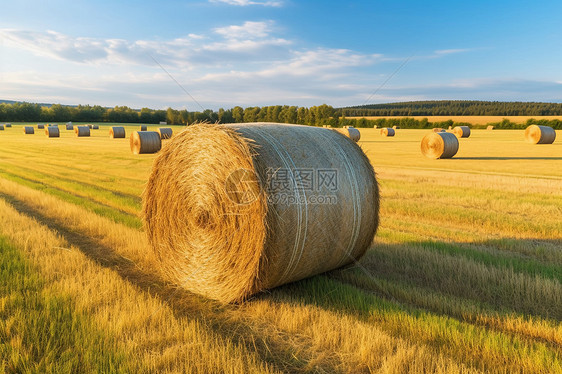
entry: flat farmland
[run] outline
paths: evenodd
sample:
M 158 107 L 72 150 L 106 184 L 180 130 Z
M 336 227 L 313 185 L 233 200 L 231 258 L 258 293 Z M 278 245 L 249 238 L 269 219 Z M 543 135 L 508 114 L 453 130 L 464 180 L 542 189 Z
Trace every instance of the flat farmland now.
M 504 119 L 507 119 L 515 123 L 524 124 L 527 120 L 532 118 L 538 120 L 544 119 L 549 120 L 555 119 L 562 120 L 562 116 L 367 116 L 363 117 L 359 116 L 351 116 L 345 117 L 350 119 L 357 118 L 355 119 L 364 118 L 374 120 L 381 118 L 413 118 L 419 120 L 423 118 L 427 118 L 429 122 L 441 122 L 449 120 L 453 120 L 455 122 L 464 122 L 476 125 L 482 125 L 494 122 L 500 122 Z
M 141 195 L 156 155 L 132 155 L 127 137 L 138 125 L 126 126 L 126 139 L 109 139 L 107 123 L 82 139 L 60 126 L 61 138 L 47 138 L 42 129 L 25 136 L 20 123 L 0 133 L 0 372 L 271 372 L 442 373 L 489 372 L 562 373 L 562 131 L 552 145 L 532 145 L 525 142 L 522 130 L 473 130 L 469 138 L 459 139 L 460 147 L 454 159 L 432 160 L 422 157 L 419 143 L 428 130 L 398 130 L 395 137 L 382 137 L 376 129 L 361 129 L 360 143 L 376 170 L 381 190 L 381 225 L 371 248 L 358 264 L 270 290 L 238 305 L 222 305 L 172 286 L 157 272 L 140 219 Z

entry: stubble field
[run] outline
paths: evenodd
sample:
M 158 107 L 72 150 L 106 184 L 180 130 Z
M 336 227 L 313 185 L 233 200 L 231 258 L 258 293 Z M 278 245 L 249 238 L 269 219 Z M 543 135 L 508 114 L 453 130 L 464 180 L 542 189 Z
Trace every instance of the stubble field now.
M 420 140 L 428 130 L 398 130 L 395 138 L 383 138 L 375 129 L 361 129 L 361 144 L 376 170 L 381 190 L 381 225 L 372 246 L 359 264 L 271 290 L 239 305 L 222 305 L 171 286 L 156 272 L 139 215 L 142 203 L 140 196 L 156 155 L 132 155 L 127 139 L 108 139 L 108 125 L 102 125 L 88 138 L 78 138 L 61 125 L 61 138 L 48 139 L 40 129 L 33 135 L 24 135 L 19 124 L 0 133 L 0 372 L 352 372 L 365 373 L 444 372 L 493 372 L 562 373 L 562 135 L 552 145 L 525 144 L 522 130 L 473 130 L 470 138 L 460 140 L 459 153 L 451 160 L 428 160 L 420 154 Z M 127 135 L 137 127 L 126 125 Z

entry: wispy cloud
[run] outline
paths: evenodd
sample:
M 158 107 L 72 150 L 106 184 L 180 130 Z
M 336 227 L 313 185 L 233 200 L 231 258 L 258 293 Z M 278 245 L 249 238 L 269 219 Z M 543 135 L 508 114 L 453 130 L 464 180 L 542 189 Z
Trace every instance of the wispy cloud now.
M 259 5 L 264 6 L 279 7 L 283 5 L 283 1 L 262 1 L 240 0 L 210 0 L 211 3 L 224 3 L 229 5 L 240 6 Z

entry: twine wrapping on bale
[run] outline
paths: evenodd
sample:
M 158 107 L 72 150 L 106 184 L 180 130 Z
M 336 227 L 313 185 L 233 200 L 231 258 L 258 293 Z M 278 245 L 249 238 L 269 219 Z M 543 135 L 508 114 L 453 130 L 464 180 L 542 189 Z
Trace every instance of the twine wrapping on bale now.
M 60 132 L 58 127 L 56 126 L 49 126 L 45 128 L 45 132 L 46 136 L 50 138 L 55 137 L 60 137 Z
M 493 130 L 494 128 L 494 126 L 490 125 L 489 126 L 488 125 L 486 129 L 489 130 Z
M 147 131 L 147 126 L 145 125 L 141 125 L 140 127 L 140 131 Z
M 424 136 L 421 142 L 421 151 L 424 156 L 433 159 L 451 158 L 457 153 L 459 146 L 459 142 L 455 134 L 444 132 L 433 133 L 433 132 Z
M 525 130 L 524 134 L 527 142 L 534 144 L 551 144 L 555 141 L 556 137 L 556 133 L 554 129 L 548 126 L 534 125 L 529 125 Z
M 87 126 L 75 126 L 74 129 L 75 133 L 77 136 L 78 137 L 89 137 L 90 135 L 90 128 Z
M 341 129 L 332 129 L 348 137 L 357 143 L 360 139 L 361 135 L 359 130 L 351 126 L 347 126 Z
M 125 128 L 123 127 L 111 127 L 109 131 L 109 137 L 112 138 L 125 138 L 126 136 Z
M 458 138 L 467 138 L 470 136 L 471 132 L 470 128 L 467 126 L 457 126 L 453 128 L 453 134 Z
M 366 156 L 355 142 L 332 131 L 318 127 L 267 123 L 221 125 L 196 124 L 176 135 L 157 157 L 143 196 L 143 208 L 145 229 L 163 273 L 177 284 L 199 294 L 224 302 L 241 301 L 258 292 L 334 269 L 351 263 L 362 256 L 371 244 L 378 225 L 379 193 L 373 169 Z
M 395 130 L 392 128 L 382 128 L 380 131 L 380 133 L 381 135 L 389 137 L 393 137 L 395 134 Z
M 34 134 L 34 128 L 31 126 L 24 126 L 23 128 L 24 134 Z
M 73 130 L 74 128 L 74 126 L 70 124 L 66 124 L 66 130 Z
M 44 129 L 45 128 L 44 124 L 37 124 L 37 129 Z
M 157 132 L 159 133 L 161 139 L 169 139 L 172 137 L 173 133 L 172 129 L 170 128 L 158 128 Z
M 159 132 L 154 131 L 136 131 L 131 134 L 130 139 L 130 147 L 133 154 L 142 154 L 155 153 L 160 151 L 162 143 Z

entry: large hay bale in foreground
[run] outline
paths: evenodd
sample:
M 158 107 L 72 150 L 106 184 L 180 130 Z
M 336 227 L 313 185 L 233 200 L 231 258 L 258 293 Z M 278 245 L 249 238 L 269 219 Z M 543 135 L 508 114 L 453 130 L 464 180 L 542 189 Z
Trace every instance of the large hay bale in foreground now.
M 140 127 L 140 131 L 147 131 L 147 126 L 145 125 L 141 125 Z
M 380 134 L 384 136 L 391 137 L 393 137 L 395 134 L 395 129 L 391 128 L 383 128 L 380 130 Z
M 339 129 L 332 129 L 348 137 L 357 143 L 360 139 L 361 135 L 359 130 L 351 126 L 346 126 L 346 127 Z
M 471 131 L 469 127 L 467 126 L 455 126 L 452 131 L 454 135 L 458 138 L 467 138 L 471 135 Z
M 144 227 L 164 274 L 179 285 L 210 298 L 226 302 L 240 301 L 255 293 L 346 265 L 361 257 L 371 244 L 378 225 L 379 193 L 373 168 L 359 146 L 330 130 L 318 127 L 267 123 L 222 125 L 194 124 L 175 136 L 157 157 L 143 196 Z
M 136 131 L 131 134 L 130 139 L 130 144 L 131 150 L 133 154 L 140 154 L 155 153 L 160 151 L 162 143 L 159 132 L 153 131 Z
M 112 138 L 125 138 L 126 136 L 126 132 L 124 127 L 116 126 L 115 127 L 111 127 L 109 131 L 109 137 Z
M 89 137 L 90 135 L 90 128 L 87 126 L 75 126 L 74 129 L 75 133 L 77 136 L 78 137 Z
M 525 138 L 527 142 L 534 144 L 551 144 L 555 141 L 556 137 L 556 133 L 554 129 L 548 126 L 534 125 L 529 125 L 525 130 Z
M 34 127 L 32 126 L 24 126 L 23 128 L 24 134 L 34 134 Z
M 45 125 L 43 124 L 37 124 L 37 129 L 44 129 L 45 127 Z
M 424 156 L 434 159 L 451 158 L 457 153 L 459 146 L 459 142 L 455 134 L 444 132 L 433 133 L 433 132 L 424 136 L 421 142 L 421 151 Z
M 51 138 L 56 137 L 60 137 L 60 132 L 58 127 L 56 126 L 49 126 L 45 128 L 45 133 L 47 137 Z
M 173 134 L 173 130 L 170 128 L 158 128 L 157 132 L 159 133 L 161 139 L 169 139 L 171 138 Z

